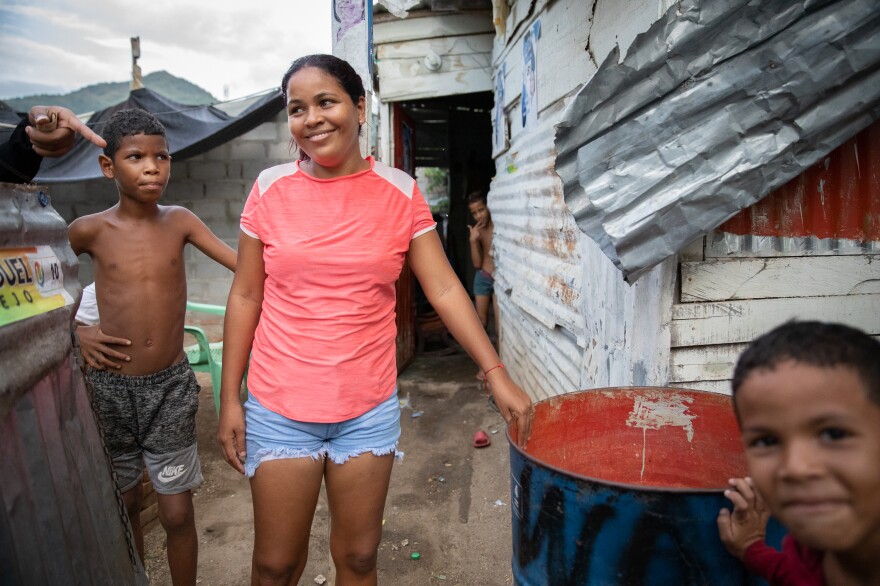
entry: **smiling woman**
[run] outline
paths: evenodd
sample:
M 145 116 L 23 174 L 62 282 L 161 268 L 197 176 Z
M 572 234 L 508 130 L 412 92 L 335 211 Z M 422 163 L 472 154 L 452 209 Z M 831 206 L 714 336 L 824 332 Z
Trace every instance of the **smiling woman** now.
M 359 141 L 360 130 L 365 121 L 365 98 L 363 90 L 352 89 L 353 81 L 342 76 L 349 71 L 327 73 L 321 67 L 321 62 L 315 59 L 316 66 L 305 66 L 285 78 L 283 83 L 286 95 L 289 129 L 303 156 L 302 167 L 315 177 L 328 178 L 352 174 L 369 168 L 369 162 L 360 156 Z M 355 73 L 351 72 L 359 82 Z
M 365 119 L 365 89 L 351 65 L 330 55 L 311 55 L 295 60 L 282 79 L 290 132 L 300 151 L 300 160 L 262 171 L 242 211 L 237 270 L 227 304 L 218 439 L 228 464 L 251 479 L 255 529 L 253 583 L 297 583 L 305 567 L 312 519 L 323 480 L 332 518 L 330 548 L 340 584 L 375 584 L 377 551 L 381 539 L 383 511 L 400 430 L 396 360 L 395 285 L 406 259 L 432 305 L 468 354 L 486 371 L 501 414 L 518 427 L 523 444 L 527 439 L 532 415 L 530 398 L 508 377 L 471 304 L 469 297 L 447 261 L 429 208 L 411 176 L 360 154 L 358 136 Z M 249 358 L 247 403 L 241 407 L 238 390 Z

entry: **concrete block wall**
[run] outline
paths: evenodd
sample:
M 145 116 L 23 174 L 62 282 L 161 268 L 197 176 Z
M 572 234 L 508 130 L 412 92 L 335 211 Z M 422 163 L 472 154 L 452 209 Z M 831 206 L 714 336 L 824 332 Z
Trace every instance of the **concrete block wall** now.
M 180 205 L 193 211 L 220 239 L 237 249 L 240 217 L 247 196 L 258 175 L 263 169 L 292 160 L 294 153 L 291 148 L 286 113 L 282 110 L 274 119 L 255 128 L 247 133 L 212 150 L 184 161 L 172 161 L 171 178 L 161 203 L 168 205 Z M 53 206 L 68 223 L 81 216 L 105 210 L 118 202 L 118 195 L 114 182 L 105 179 L 83 182 L 51 184 L 49 188 Z M 186 246 L 185 255 L 187 273 L 188 295 L 189 300 L 225 305 L 232 280 L 232 273 L 191 246 Z M 79 280 L 85 285 L 93 280 L 91 260 L 84 254 L 80 259 Z

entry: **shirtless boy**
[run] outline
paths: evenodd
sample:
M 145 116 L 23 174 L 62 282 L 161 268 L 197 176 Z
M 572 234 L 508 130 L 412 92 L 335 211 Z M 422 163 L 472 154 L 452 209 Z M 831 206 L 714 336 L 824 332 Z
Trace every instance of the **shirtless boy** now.
M 485 194 L 480 191 L 471 193 L 468 197 L 468 208 L 477 224 L 468 227 L 469 231 L 469 239 L 472 262 L 475 268 L 474 284 L 475 308 L 485 329 L 488 325 L 489 307 L 494 295 L 494 261 L 492 249 L 492 243 L 494 227 Z
M 498 332 L 498 320 L 497 299 L 494 293 L 494 257 L 492 247 L 494 227 L 485 192 L 476 191 L 468 194 L 468 208 L 476 223 L 472 226 L 468 224 L 469 236 L 469 241 L 472 263 L 475 269 L 473 287 L 475 308 L 483 327 L 488 329 L 490 304 L 492 304 L 495 317 L 496 339 Z M 485 376 L 482 370 L 478 370 L 476 378 L 483 381 Z
M 200 388 L 183 352 L 186 288 L 184 247 L 189 242 L 214 260 L 234 271 L 237 253 L 217 238 L 195 215 L 185 208 L 157 204 L 170 178 L 170 156 L 163 125 L 152 115 L 140 110 L 123 110 L 113 115 L 103 131 L 107 146 L 98 159 L 104 176 L 116 182 L 120 202 L 105 211 L 79 218 L 69 225 L 68 237 L 75 254 L 89 254 L 93 261 L 102 333 L 131 343 L 126 348 L 127 359 L 109 370 L 98 354 L 85 356 L 94 406 L 105 435 L 141 559 L 144 555 L 142 530 L 139 519 L 142 497 L 141 480 L 145 463 L 157 493 L 159 519 L 167 535 L 168 562 L 174 585 L 195 584 L 198 546 L 191 492 L 202 480 L 196 449 L 195 420 Z

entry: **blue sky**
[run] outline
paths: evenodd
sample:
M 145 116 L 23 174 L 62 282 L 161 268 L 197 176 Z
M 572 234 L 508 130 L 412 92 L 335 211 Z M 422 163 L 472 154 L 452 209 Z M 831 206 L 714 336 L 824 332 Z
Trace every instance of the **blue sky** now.
M 302 54 L 331 51 L 331 0 L 152 0 L 145 2 L 109 0 L 0 0 L 0 99 L 40 93 L 66 93 L 94 83 L 131 80 L 130 36 L 140 36 L 141 56 L 138 62 L 144 75 L 162 69 L 197 84 L 219 99 L 243 97 L 276 86 L 290 62 Z

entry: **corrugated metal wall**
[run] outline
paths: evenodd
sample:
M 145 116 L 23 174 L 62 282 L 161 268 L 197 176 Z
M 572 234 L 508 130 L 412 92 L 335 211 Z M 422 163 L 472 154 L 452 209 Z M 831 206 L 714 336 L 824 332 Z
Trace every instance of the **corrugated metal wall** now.
M 501 316 L 501 338 L 502 358 L 520 383 L 537 399 L 579 389 L 581 363 L 585 341 L 585 321 L 581 314 L 582 266 L 579 241 L 583 237 L 563 201 L 561 183 L 554 170 L 553 125 L 558 116 L 545 115 L 540 121 L 540 127 L 531 133 L 521 133 L 514 140 L 509 151 L 496 160 L 496 175 L 491 185 L 489 203 L 495 225 L 494 239 L 496 270 L 496 288 Z
M 576 390 L 606 386 L 665 385 L 668 373 L 669 323 L 675 274 L 672 262 L 663 263 L 630 287 L 597 245 L 579 230 L 563 199 L 561 182 L 555 171 L 554 128 L 568 97 L 589 78 L 614 44 L 628 45 L 637 33 L 647 29 L 657 16 L 658 4 L 650 0 L 627 0 L 624 4 L 600 0 L 593 2 L 516 2 L 511 8 L 503 35 L 496 37 L 494 69 L 504 68 L 505 117 L 510 129 L 510 147 L 496 158 L 496 174 L 490 189 L 489 204 L 495 224 L 496 286 L 501 316 L 501 356 L 515 377 L 533 397 L 539 399 Z M 540 17 L 542 34 L 538 44 L 538 124 L 533 128 L 522 128 L 520 104 L 523 62 L 522 33 Z
M 875 123 L 839 147 L 821 162 L 752 206 L 742 211 L 719 227 L 717 231 L 738 235 L 785 237 L 816 237 L 820 239 L 837 239 L 859 241 L 880 241 L 880 157 L 871 157 L 870 153 L 880 153 L 880 121 Z
M 880 141 L 880 122 L 876 122 L 831 153 L 823 160 L 798 177 L 724 223 L 709 235 L 705 252 L 706 258 L 788 256 L 880 254 Z

